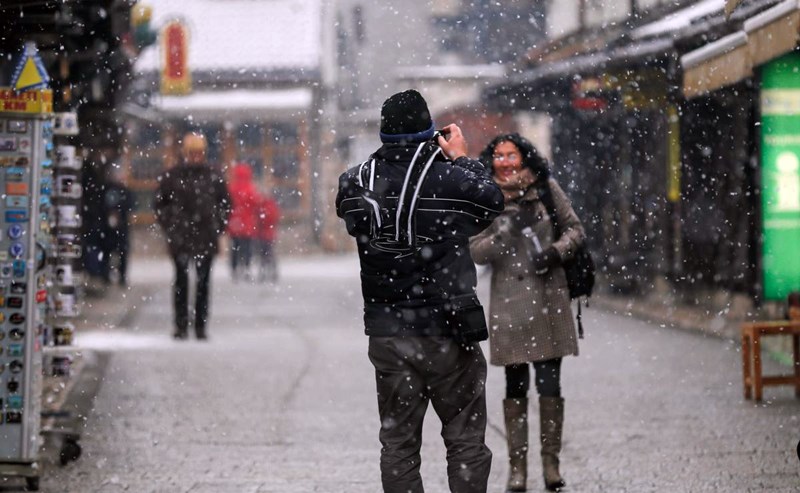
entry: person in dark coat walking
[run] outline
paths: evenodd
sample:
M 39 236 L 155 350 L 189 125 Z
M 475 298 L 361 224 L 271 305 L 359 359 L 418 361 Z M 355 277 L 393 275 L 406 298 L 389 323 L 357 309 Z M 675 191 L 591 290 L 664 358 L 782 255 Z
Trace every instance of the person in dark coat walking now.
M 485 392 L 486 363 L 478 342 L 457 342 L 446 313 L 452 299 L 466 296 L 475 300 L 476 270 L 469 253 L 468 239 L 489 225 L 503 207 L 502 194 L 482 164 L 467 157 L 467 145 L 457 125 L 445 127 L 447 138 L 434 139 L 435 130 L 426 102 L 418 92 L 411 90 L 393 95 L 383 103 L 381 114 L 381 146 L 368 160 L 341 175 L 336 203 L 337 214 L 345 220 L 348 233 L 355 237 L 360 258 L 365 330 L 369 338 L 369 357 L 375 369 L 382 446 L 380 464 L 384 491 L 390 493 L 423 492 L 419 470 L 422 424 L 430 400 L 442 423 L 442 435 L 447 449 L 448 477 L 451 492 L 468 493 L 486 492 L 492 454 L 485 444 L 486 412 Z
M 496 137 L 481 154 L 481 160 L 491 168 L 496 181 L 504 192 L 505 210 L 490 227 L 470 240 L 471 253 L 477 263 L 492 265 L 489 339 L 491 364 L 504 367 L 506 376 L 506 398 L 503 402 L 510 462 L 509 491 L 526 491 L 527 474 L 529 365 L 533 364 L 539 398 L 541 453 L 545 485 L 548 490 L 557 490 L 565 486 L 559 468 L 564 410 L 560 387 L 561 357 L 578 354 L 578 343 L 563 262 L 571 258 L 584 240 L 584 230 L 562 189 L 550 175 L 548 165 L 529 141 L 516 133 Z M 543 193 L 551 193 L 561 234 L 555 238 L 553 224 L 542 198 Z
M 103 237 L 103 277 L 106 283 L 110 283 L 112 267 L 112 256 L 116 253 L 118 257 L 118 283 L 122 286 L 127 285 L 127 260 L 129 248 L 129 220 L 133 207 L 133 198 L 129 190 L 122 182 L 119 169 L 112 167 L 109 171 L 109 176 L 105 184 L 103 197 L 105 217 Z
M 197 339 L 207 339 L 206 328 L 208 319 L 210 274 L 213 258 L 218 251 L 218 238 L 223 233 L 230 212 L 231 202 L 224 180 L 206 161 L 207 144 L 204 135 L 189 133 L 184 136 L 182 144 L 183 164 L 164 172 L 158 179 L 159 183 L 155 200 L 155 210 L 158 222 L 167 237 L 169 251 L 174 262 L 176 275 L 174 285 L 175 339 L 185 339 L 188 335 L 188 280 L 190 264 L 195 266 L 197 277 L 194 326 Z

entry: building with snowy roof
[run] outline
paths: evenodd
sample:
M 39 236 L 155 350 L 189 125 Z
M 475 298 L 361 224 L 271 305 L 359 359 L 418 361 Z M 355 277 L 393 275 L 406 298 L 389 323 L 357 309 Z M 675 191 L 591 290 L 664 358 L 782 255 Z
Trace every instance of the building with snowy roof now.
M 234 162 L 250 163 L 261 190 L 272 192 L 283 208 L 287 222 L 300 226 L 312 224 L 314 157 L 319 151 L 320 131 L 313 116 L 320 112 L 322 92 L 325 86 L 323 79 L 325 53 L 324 4 L 319 0 L 150 0 L 146 3 L 152 8 L 152 26 L 161 30 L 160 39 L 153 48 L 144 51 L 135 63 L 137 82 L 127 109 L 129 183 L 139 198 L 137 216 L 140 222 L 152 222 L 150 203 L 158 174 L 179 161 L 179 138 L 188 130 L 200 130 L 209 141 L 208 161 L 224 169 Z M 178 62 L 185 61 L 190 90 L 171 94 L 165 90 L 163 77 L 176 61 L 164 27 L 177 19 L 189 32 Z

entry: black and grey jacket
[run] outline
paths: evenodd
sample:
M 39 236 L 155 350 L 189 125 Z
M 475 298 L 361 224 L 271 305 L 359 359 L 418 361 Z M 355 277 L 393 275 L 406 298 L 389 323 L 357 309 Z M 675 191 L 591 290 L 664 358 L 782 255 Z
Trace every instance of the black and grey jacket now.
M 484 230 L 503 209 L 503 195 L 483 165 L 478 161 L 463 157 L 451 163 L 436 144 L 427 143 L 385 144 L 366 161 L 341 175 L 336 203 L 338 216 L 344 219 L 349 234 L 356 238 L 360 260 L 366 334 L 373 336 L 450 336 L 441 308 L 453 296 L 475 293 L 476 273 L 469 251 L 468 238 Z

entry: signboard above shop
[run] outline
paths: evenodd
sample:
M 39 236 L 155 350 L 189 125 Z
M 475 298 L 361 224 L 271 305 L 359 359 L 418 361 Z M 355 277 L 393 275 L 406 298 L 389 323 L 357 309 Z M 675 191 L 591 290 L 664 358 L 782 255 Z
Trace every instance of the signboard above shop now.
M 10 87 L 0 87 L 0 112 L 24 113 L 33 114 L 51 113 L 53 98 L 52 91 L 48 89 L 41 89 L 18 92 Z

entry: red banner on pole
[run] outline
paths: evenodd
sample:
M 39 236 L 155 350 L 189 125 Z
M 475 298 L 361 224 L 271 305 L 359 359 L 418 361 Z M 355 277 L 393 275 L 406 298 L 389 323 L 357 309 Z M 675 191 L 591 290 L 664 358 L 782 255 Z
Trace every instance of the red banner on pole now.
M 161 81 L 161 94 L 166 95 L 184 95 L 190 93 L 192 88 L 191 74 L 188 64 L 189 36 L 188 28 L 179 20 L 173 20 L 166 24 L 162 29 L 160 34 L 162 58 Z

